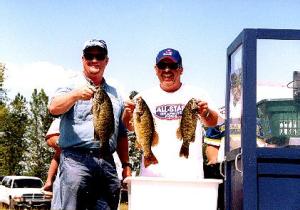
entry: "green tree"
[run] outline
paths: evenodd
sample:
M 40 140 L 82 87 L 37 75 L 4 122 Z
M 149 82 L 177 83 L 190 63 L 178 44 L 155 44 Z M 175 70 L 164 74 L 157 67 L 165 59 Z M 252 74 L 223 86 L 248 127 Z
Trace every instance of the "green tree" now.
M 4 103 L 2 105 L 0 102 L 0 155 L 1 153 L 0 158 L 0 175 L 4 175 L 8 174 L 7 168 L 6 165 L 6 156 L 4 155 L 3 154 L 6 154 L 6 149 L 7 149 L 5 145 L 7 145 L 6 139 L 6 135 L 5 131 L 7 130 L 7 126 L 6 122 L 8 121 L 8 113 L 9 113 L 8 109 Z
M 45 135 L 53 119 L 51 115 L 49 114 L 47 106 L 48 104 L 48 97 L 45 93 L 43 89 L 39 92 L 35 88 L 31 96 L 30 106 L 30 114 L 31 112 L 28 137 L 29 141 L 29 149 L 27 152 L 25 164 L 27 164 L 27 168 L 26 173 L 29 175 L 37 176 L 45 180 L 47 175 L 48 170 L 52 155 L 52 151 L 47 145 L 45 139 Z
M 132 168 L 132 172 L 136 174 L 134 175 L 139 175 L 140 173 L 142 157 L 143 153 L 141 149 L 137 146 L 136 139 L 136 137 L 135 132 L 131 131 L 129 131 L 127 137 L 128 135 L 129 151 L 129 160 L 131 164 Z
M 0 154 L 5 154 L 6 150 L 6 148 L 2 145 L 6 145 L 4 143 L 6 135 L 5 133 L 6 127 L 6 123 L 8 119 L 8 114 L 9 112 L 4 100 L 5 96 L 5 91 L 3 87 L 4 79 L 5 64 L 1 63 L 0 64 Z M 0 175 L 6 173 L 6 170 L 4 170 L 5 166 L 5 159 L 4 155 L 1 155 L 0 158 Z
M 3 106 L 2 112 L 3 122 L 1 119 L 0 126 L 3 131 L 3 135 L 1 136 L 0 147 L 1 154 L 0 165 L 0 173 L 3 174 L 10 175 L 14 174 L 19 175 L 22 173 L 22 166 L 20 163 L 25 150 L 25 135 L 28 123 L 28 111 L 26 107 L 26 100 L 23 96 L 18 93 L 15 97 L 15 99 L 10 103 L 8 107 Z
M 143 152 L 137 145 L 136 140 L 136 135 L 134 131 L 130 131 L 132 132 L 128 132 L 128 136 L 129 146 L 129 159 L 132 166 L 132 172 L 138 175 L 140 174 L 140 170 L 142 158 Z M 132 100 L 138 93 L 138 92 L 134 90 L 130 92 L 129 97 Z
M 3 105 L 5 102 L 6 96 L 6 92 L 3 86 L 4 86 L 4 73 L 6 69 L 5 64 L 1 63 L 0 64 L 0 105 Z
M 2 63 L 0 63 L 0 154 L 5 154 L 4 152 L 4 148 L 2 147 L 2 143 L 4 140 L 5 134 L 4 130 L 6 129 L 4 128 L 6 120 L 7 120 L 8 110 L 5 103 L 3 98 L 4 94 L 3 84 L 4 80 L 4 75 L 5 65 Z M 3 156 L 4 155 L 0 156 L 0 175 L 2 174 L 2 170 L 1 170 L 4 163 L 4 159 Z

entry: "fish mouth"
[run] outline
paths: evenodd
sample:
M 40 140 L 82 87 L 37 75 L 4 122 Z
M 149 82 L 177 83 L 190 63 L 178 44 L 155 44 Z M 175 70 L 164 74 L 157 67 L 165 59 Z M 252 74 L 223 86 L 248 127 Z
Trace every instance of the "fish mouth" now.
M 133 100 L 133 101 L 136 106 L 140 104 L 141 102 L 141 97 L 138 97 Z
M 142 99 L 143 98 L 139 97 L 134 100 L 135 106 L 134 112 L 138 114 L 142 113 Z
M 192 100 L 191 109 L 194 110 L 198 110 L 198 104 L 197 103 L 199 102 L 195 99 Z

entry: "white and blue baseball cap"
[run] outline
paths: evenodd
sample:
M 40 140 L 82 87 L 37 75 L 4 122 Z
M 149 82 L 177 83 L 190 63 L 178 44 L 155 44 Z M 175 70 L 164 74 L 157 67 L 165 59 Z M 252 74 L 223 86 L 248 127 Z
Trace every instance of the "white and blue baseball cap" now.
M 102 49 L 107 54 L 108 52 L 106 42 L 104 40 L 92 39 L 90 40 L 88 40 L 84 43 L 83 48 L 83 53 L 85 53 L 87 49 L 91 48 L 92 47 L 98 47 Z
M 181 67 L 182 65 L 182 59 L 180 53 L 176 50 L 171 48 L 167 48 L 162 50 L 158 53 L 158 54 L 156 58 L 156 64 L 157 64 L 162 60 L 167 58 L 180 65 Z

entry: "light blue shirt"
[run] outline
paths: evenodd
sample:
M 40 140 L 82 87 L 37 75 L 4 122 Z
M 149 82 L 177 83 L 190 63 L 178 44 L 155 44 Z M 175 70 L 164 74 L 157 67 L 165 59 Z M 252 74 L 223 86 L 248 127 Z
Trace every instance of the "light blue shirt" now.
M 99 140 L 94 140 L 94 129 L 93 122 L 92 107 L 93 99 L 88 100 L 78 100 L 69 111 L 61 115 L 60 130 L 59 145 L 62 149 L 77 148 L 88 148 L 88 149 L 100 147 Z M 115 131 L 109 141 L 110 145 L 110 150 L 112 153 L 116 150 L 117 142 L 118 135 L 126 135 L 126 130 L 121 120 L 121 115 L 123 111 L 124 107 L 123 101 L 121 96 L 117 90 L 113 87 L 109 85 L 104 81 L 103 85 L 104 89 L 110 97 L 113 107 L 114 116 L 115 122 Z M 65 87 L 61 87 L 56 90 L 54 97 L 60 95 L 67 93 L 81 86 L 88 84 L 88 82 L 85 77 L 81 74 L 71 78 L 67 85 Z

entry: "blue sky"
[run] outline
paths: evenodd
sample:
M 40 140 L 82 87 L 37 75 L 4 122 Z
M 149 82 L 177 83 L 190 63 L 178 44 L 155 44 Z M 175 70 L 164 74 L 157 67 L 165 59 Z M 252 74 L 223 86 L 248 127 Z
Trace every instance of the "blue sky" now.
M 141 90 L 158 84 L 153 67 L 158 50 L 171 47 L 179 50 L 183 58 L 184 72 L 182 81 L 206 89 L 218 106 L 224 106 L 226 64 L 226 49 L 238 34 L 245 28 L 267 28 L 300 29 L 300 0 L 263 0 L 259 1 L 241 0 L 212 0 L 208 1 L 200 0 L 173 1 L 169 0 L 129 0 L 125 1 L 91 0 L 82 1 L 76 0 L 71 1 L 67 0 L 54 1 L 46 0 L 40 1 L 28 0 L 24 1 L 2 0 L 0 6 L 0 25 L 1 29 L 0 38 L 0 62 L 6 63 L 8 68 L 6 87 L 11 95 L 20 92 L 26 96 L 30 95 L 34 87 L 44 88 L 49 92 L 58 85 L 55 83 L 64 77 L 62 72 L 81 71 L 81 52 L 84 41 L 91 38 L 103 39 L 108 43 L 110 62 L 105 73 L 105 77 L 112 78 L 127 93 L 132 90 Z

